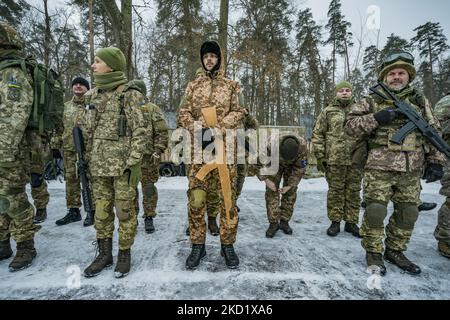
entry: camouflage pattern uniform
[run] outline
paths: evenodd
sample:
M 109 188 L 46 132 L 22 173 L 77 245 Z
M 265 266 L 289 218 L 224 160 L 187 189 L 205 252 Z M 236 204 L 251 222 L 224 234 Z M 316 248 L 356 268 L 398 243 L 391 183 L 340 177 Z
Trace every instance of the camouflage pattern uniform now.
M 446 201 L 442 205 L 438 212 L 438 223 L 435 230 L 434 235 L 439 242 L 439 250 L 444 256 L 450 257 L 450 160 L 447 159 L 444 169 L 444 175 L 440 182 L 442 186 L 439 193 L 442 195 L 446 196 Z M 441 123 L 443 130 L 442 134 L 447 143 L 450 143 L 450 93 L 440 100 L 436 105 L 434 111 L 436 116 Z
M 143 192 L 143 201 L 144 213 L 143 217 L 155 217 L 158 198 L 158 191 L 155 185 L 159 177 L 160 155 L 163 154 L 168 145 L 168 127 L 163 113 L 159 107 L 152 103 L 148 103 L 141 109 L 143 109 L 146 120 L 149 125 L 148 129 L 149 133 L 149 138 L 147 141 L 147 145 L 142 162 L 142 176 L 141 180 Z
M 268 179 L 272 181 L 278 190 L 280 187 L 281 180 L 283 180 L 283 187 L 291 186 L 291 189 L 284 194 L 281 194 L 273 191 L 267 187 L 266 188 L 265 196 L 267 213 L 268 220 L 270 224 L 278 224 L 278 222 L 283 221 L 288 222 L 292 217 L 297 196 L 298 185 L 300 182 L 306 171 L 307 149 L 307 144 L 305 139 L 301 137 L 287 135 L 280 137 L 280 141 L 286 137 L 292 137 L 296 139 L 299 145 L 298 152 L 294 160 L 288 161 L 284 160 L 280 155 L 278 172 L 274 175 L 270 176 L 262 175 L 258 172 L 257 177 L 261 181 Z
M 29 131 L 30 155 L 30 164 L 29 171 L 30 177 L 31 193 L 36 209 L 45 209 L 49 202 L 49 194 L 47 188 L 47 183 L 44 178 L 44 172 L 45 164 L 51 159 L 49 147 L 49 138 L 44 134 L 42 135 L 35 131 Z
M 314 154 L 318 161 L 325 161 L 327 165 L 325 174 L 329 187 L 327 197 L 327 209 L 328 217 L 331 221 L 338 222 L 343 220 L 349 223 L 358 224 L 360 204 L 360 195 L 362 175 L 362 170 L 361 165 L 353 155 L 357 145 L 357 140 L 347 135 L 344 131 L 344 124 L 349 112 L 353 106 L 352 102 L 346 106 L 336 99 L 335 101 L 321 112 L 314 127 L 312 139 Z
M 194 129 L 194 121 L 201 121 L 205 129 L 207 126 L 201 111 L 202 108 L 215 106 L 217 111 L 218 127 L 223 130 L 237 128 L 245 114 L 245 110 L 242 106 L 241 92 L 239 84 L 235 81 L 225 78 L 219 70 L 217 75 L 211 77 L 205 73 L 200 75 L 188 84 L 185 95 L 181 104 L 178 117 L 179 126 L 188 129 L 193 135 Z M 193 244 L 204 244 L 206 235 L 206 224 L 204 219 L 206 208 L 206 194 L 212 185 L 220 186 L 220 180 L 217 168 L 208 174 L 205 180 L 201 181 L 195 177 L 198 171 L 202 168 L 203 164 L 190 164 L 188 173 L 189 185 L 188 195 L 189 203 L 189 219 L 190 239 Z M 230 214 L 230 224 L 227 223 L 222 193 L 220 195 L 220 237 L 222 245 L 230 245 L 235 242 L 238 222 L 238 214 L 235 205 L 236 196 L 234 187 L 232 198 L 233 205 Z M 236 185 L 237 168 L 236 165 L 228 165 L 230 174 L 231 186 Z
M 0 73 L 0 242 L 9 242 L 10 235 L 18 244 L 34 239 L 34 234 L 42 227 L 33 224 L 34 211 L 25 191 L 25 187 L 30 179 L 28 174 L 30 161 L 30 143 L 29 139 L 31 132 L 27 129 L 28 121 L 32 109 L 33 97 L 32 79 L 29 75 L 23 72 L 21 68 L 11 67 L 3 69 Z M 16 31 L 8 25 L 1 23 L 0 44 L 0 58 L 6 56 L 17 56 L 17 50 L 21 49 L 21 41 Z M 12 41 L 9 37 L 15 37 L 14 42 L 20 44 L 14 52 L 7 52 L 1 44 Z
M 428 143 L 419 132 L 414 131 L 405 139 L 405 143 L 400 146 L 389 143 L 390 136 L 406 123 L 407 119 L 403 117 L 397 118 L 389 125 L 380 126 L 373 114 L 393 106 L 376 97 L 370 96 L 355 105 L 349 114 L 346 126 L 346 131 L 349 135 L 367 139 L 369 152 L 364 172 L 364 200 L 367 206 L 360 232 L 363 237 L 362 245 L 366 252 L 379 254 L 383 253 L 384 220 L 387 215 L 387 204 L 391 199 L 394 204 L 394 211 L 386 228 L 387 237 L 385 241 L 386 247 L 397 252 L 406 251 L 418 214 L 417 206 L 419 202 L 420 188 L 420 180 L 425 161 L 429 163 L 444 164 L 444 156 Z M 408 103 L 432 125 L 438 125 L 432 113 L 428 100 L 414 88 L 408 86 L 396 94 L 399 99 Z
M 119 250 L 127 250 L 133 245 L 137 227 L 137 215 L 135 203 L 137 185 L 129 185 L 130 173 L 125 171 L 135 166 L 140 166 L 146 143 L 147 134 L 145 118 L 141 109 L 145 102 L 143 95 L 135 89 L 124 89 L 124 85 L 115 90 L 101 90 L 94 88 L 85 94 L 86 103 L 93 108 L 86 113 L 88 125 L 91 129 L 87 132 L 92 136 L 92 147 L 89 164 L 93 182 L 93 192 L 95 199 L 95 222 L 94 226 L 97 232 L 97 239 L 107 239 L 112 238 L 114 230 L 114 207 L 119 221 Z M 125 136 L 118 136 L 118 126 L 121 106 L 120 99 L 123 94 L 123 104 L 126 121 Z

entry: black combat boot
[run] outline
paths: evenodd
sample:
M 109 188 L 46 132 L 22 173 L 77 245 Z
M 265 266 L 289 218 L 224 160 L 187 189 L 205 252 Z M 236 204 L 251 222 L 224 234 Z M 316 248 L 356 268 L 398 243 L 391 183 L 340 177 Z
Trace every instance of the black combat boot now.
M 417 275 L 421 273 L 421 271 L 420 267 L 411 262 L 403 253 L 404 252 L 394 250 L 387 248 L 386 249 L 384 255 L 384 259 L 389 262 L 396 265 L 401 269 L 412 275 Z
M 187 236 L 191 236 L 190 235 L 189 225 L 186 229 L 185 233 Z
M 95 221 L 95 211 L 91 213 L 93 214 L 91 215 L 88 213 L 87 213 L 84 221 L 83 222 L 83 226 L 86 227 L 93 225 Z
M 441 255 L 447 258 L 450 258 L 450 246 L 445 242 L 441 240 L 439 240 L 438 243 L 438 250 Z
M 361 208 L 365 209 L 366 207 L 367 206 L 365 201 L 362 201 L 360 205 L 361 207 Z
M 212 236 L 218 236 L 219 234 L 219 227 L 217 225 L 216 218 L 210 217 L 208 217 L 208 228 Z
M 1 241 L 0 242 L 0 261 L 3 260 L 10 258 L 12 256 L 13 252 L 11 248 L 10 241 L 8 238 L 7 240 Z
M 131 262 L 131 254 L 130 249 L 125 249 L 127 250 L 119 250 L 118 255 L 116 267 L 115 266 L 114 274 L 116 278 L 121 278 L 129 274 Z
M 369 268 L 375 266 L 373 267 L 378 267 L 378 271 L 381 276 L 384 276 L 386 273 L 386 268 L 383 261 L 382 256 L 382 254 L 378 253 L 366 252 L 366 259 L 367 265 Z M 377 270 L 373 270 L 373 271 L 377 271 Z
M 273 238 L 276 233 L 279 229 L 280 227 L 278 222 L 274 222 L 276 223 L 270 223 L 269 227 L 266 232 L 266 237 L 271 238 Z
M 327 230 L 327 235 L 332 236 L 332 237 L 337 236 L 337 235 L 340 231 L 340 222 L 332 221 L 331 225 L 330 226 Z
M 153 218 L 151 217 L 145 217 L 144 220 L 145 225 L 145 229 L 146 233 L 150 234 L 154 232 L 155 232 L 155 230 L 153 222 Z
M 196 269 L 199 264 L 201 259 L 206 256 L 205 244 L 193 244 L 192 246 L 192 250 L 186 261 L 186 268 L 191 270 Z
M 288 223 L 288 221 L 282 220 L 280 220 L 279 228 L 286 234 L 291 235 L 293 231 L 292 230 Z
M 56 225 L 60 226 L 68 224 L 74 222 L 81 221 L 82 219 L 79 208 L 69 208 L 68 213 L 62 218 L 56 221 Z
M 34 239 L 29 240 L 17 243 L 17 250 L 16 255 L 13 260 L 9 265 L 9 271 L 13 272 L 25 269 L 31 265 L 33 260 L 36 256 L 36 251 L 34 245 Z
M 47 218 L 47 212 L 46 208 L 36 209 L 36 214 L 34 218 L 34 224 L 38 224 L 45 221 Z
M 419 211 L 429 211 L 434 209 L 434 207 L 435 209 L 437 205 L 436 203 L 428 202 L 421 202 L 423 203 L 419 205 L 418 208 Z
M 221 254 L 225 259 L 226 264 L 229 269 L 235 269 L 238 267 L 239 263 L 239 259 L 234 250 L 234 249 L 233 245 L 223 245 L 222 243 L 221 248 Z
M 112 238 L 105 239 L 97 239 L 98 254 L 94 260 L 84 271 L 84 276 L 88 278 L 93 277 L 97 275 L 104 269 L 112 265 L 113 261 L 112 250 Z
M 358 238 L 362 238 L 362 237 L 359 232 L 359 226 L 358 228 L 357 224 L 351 223 L 346 222 L 345 225 L 344 229 L 345 231 L 350 233 L 354 236 Z

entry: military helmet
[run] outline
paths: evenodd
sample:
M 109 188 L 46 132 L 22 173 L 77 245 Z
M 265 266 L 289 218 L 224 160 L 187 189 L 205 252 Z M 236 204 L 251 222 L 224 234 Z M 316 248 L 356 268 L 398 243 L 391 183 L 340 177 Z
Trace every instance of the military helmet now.
M 434 114 L 440 121 L 444 121 L 450 118 L 450 94 L 448 94 L 437 102 L 434 109 Z
M 1 23 L 0 21 L 0 47 L 7 48 L 16 49 L 21 50 L 23 47 L 23 42 L 17 30 L 7 23 L 2 21 Z
M 143 80 L 133 79 L 135 80 L 131 80 L 128 84 L 130 87 L 134 87 L 137 88 L 145 97 L 147 94 L 147 89 L 144 81 Z
M 280 145 L 280 158 L 286 161 L 290 161 L 295 160 L 295 159 L 299 153 L 300 144 L 298 139 L 294 136 L 285 136 L 281 138 Z
M 416 70 L 414 66 L 414 57 L 410 53 L 403 51 L 399 52 L 393 53 L 387 56 L 383 61 L 381 66 L 381 70 L 379 74 L 378 80 L 381 81 L 385 78 L 389 71 L 398 68 L 402 68 L 406 70 L 409 74 L 410 78 L 410 82 L 414 80 L 416 76 Z

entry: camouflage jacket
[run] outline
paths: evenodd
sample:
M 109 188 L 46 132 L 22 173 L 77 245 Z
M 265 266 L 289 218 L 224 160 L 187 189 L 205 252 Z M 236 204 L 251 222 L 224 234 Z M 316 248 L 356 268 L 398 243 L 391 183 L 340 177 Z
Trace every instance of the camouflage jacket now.
M 283 185 L 288 186 L 294 187 L 298 185 L 306 171 L 307 160 L 308 154 L 307 148 L 307 144 L 306 140 L 302 137 L 293 136 L 299 141 L 300 146 L 299 151 L 295 159 L 291 161 L 286 161 L 280 157 L 279 160 L 279 166 L 278 173 L 282 172 L 284 177 L 288 179 Z M 258 169 L 257 177 L 261 181 L 275 177 L 275 175 L 261 175 Z M 263 167 L 258 165 L 259 169 Z M 267 151 L 270 152 L 270 150 Z
M 201 121 L 204 128 L 208 127 L 203 117 L 201 109 L 207 107 L 216 107 L 217 113 L 218 127 L 221 129 L 235 129 L 240 125 L 241 121 L 245 115 L 245 110 L 242 103 L 241 90 L 239 84 L 235 81 L 223 77 L 220 73 L 215 77 L 211 77 L 203 73 L 198 75 L 197 78 L 189 83 L 186 90 L 185 95 L 180 105 L 178 116 L 178 125 L 193 132 L 194 126 L 194 121 Z
M 385 102 L 370 96 L 355 105 L 350 112 L 348 118 L 346 125 L 346 133 L 352 136 L 363 138 L 368 142 L 368 157 L 365 169 L 371 169 L 385 171 L 408 172 L 417 171 L 421 171 L 426 163 L 434 163 L 445 164 L 445 156 L 428 143 L 417 130 L 413 131 L 405 140 L 404 144 L 400 146 L 394 144 L 389 141 L 392 135 L 400 128 L 407 123 L 407 119 L 403 117 L 397 118 L 391 125 L 385 126 L 380 126 L 374 117 L 374 113 L 393 106 L 392 102 Z M 399 99 L 404 100 L 428 121 L 432 126 L 439 127 L 439 123 L 434 117 L 428 100 L 414 89 L 409 89 L 407 94 L 398 95 Z
M 75 152 L 75 150 L 72 133 L 73 127 L 78 125 L 82 129 L 85 145 L 89 145 L 87 140 L 90 137 L 84 132 L 87 130 L 86 125 L 86 117 L 85 100 L 84 96 L 80 98 L 74 95 L 71 100 L 66 102 L 64 105 L 63 124 L 63 128 L 56 133 L 52 138 L 52 148 L 62 149 L 65 151 Z
M 440 122 L 442 126 L 442 134 L 447 143 L 450 143 L 450 94 L 447 95 L 437 102 L 437 103 L 434 109 L 434 113 L 436 117 Z
M 148 102 L 145 106 L 142 107 L 143 112 L 148 125 L 149 138 L 147 142 L 145 153 L 150 155 L 157 151 L 158 154 L 162 154 L 168 146 L 168 127 L 163 113 L 160 108 L 156 105 L 152 103 Z
M 3 69 L 0 73 L 0 163 L 11 163 L 15 161 L 24 138 L 24 134 L 27 128 L 29 117 L 32 109 L 33 99 L 33 95 L 32 80 L 30 76 L 23 72 L 21 68 L 12 67 Z
M 324 109 L 317 118 L 314 128 L 312 137 L 313 149 L 313 153 L 317 159 L 326 159 L 326 162 L 331 165 L 352 165 L 353 155 L 358 142 L 357 138 L 351 137 L 345 133 L 344 127 L 347 116 L 354 104 L 350 104 L 346 106 L 341 105 L 339 101 L 336 100 L 335 102 Z
M 142 109 L 145 104 L 144 96 L 138 91 L 133 89 L 126 89 L 122 91 L 124 87 L 120 87 L 114 91 L 109 90 L 105 91 L 95 88 L 87 92 L 85 96 L 86 104 L 90 106 L 86 115 L 87 119 L 88 132 L 92 140 L 92 150 L 90 156 L 90 168 L 92 176 L 119 176 L 123 174 L 124 170 L 132 166 L 140 163 L 144 154 L 148 135 L 146 123 Z

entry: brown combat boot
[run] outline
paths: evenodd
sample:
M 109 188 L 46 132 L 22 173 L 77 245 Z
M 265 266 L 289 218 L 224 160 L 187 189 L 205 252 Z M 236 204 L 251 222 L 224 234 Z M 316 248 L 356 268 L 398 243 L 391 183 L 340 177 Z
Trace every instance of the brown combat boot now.
M 371 272 L 378 273 L 383 277 L 386 273 L 386 268 L 383 261 L 382 256 L 382 254 L 378 253 L 366 252 L 366 260 L 368 268 L 374 269 Z
M 37 224 L 41 223 L 47 219 L 47 212 L 46 208 L 41 208 L 43 209 L 37 209 L 36 212 L 34 219 L 34 223 Z
M 397 266 L 408 273 L 413 275 L 417 275 L 421 273 L 421 271 L 420 267 L 410 261 L 403 253 L 403 252 L 386 248 L 384 255 L 384 259 L 389 262 L 396 265 Z
M 219 228 L 217 224 L 216 219 L 215 217 L 208 217 L 208 228 L 212 236 L 218 236 L 219 234 Z
M 327 230 L 327 235 L 332 236 L 337 236 L 337 235 L 340 231 L 340 222 L 332 221 L 331 225 L 330 226 Z
M 97 239 L 98 254 L 94 260 L 84 271 L 84 276 L 88 278 L 93 277 L 97 275 L 104 269 L 112 265 L 113 261 L 112 252 L 112 238 L 105 239 Z
M 131 252 L 130 248 L 125 250 L 119 250 L 118 254 L 117 263 L 114 272 L 116 278 L 120 278 L 124 277 L 129 274 L 131 263 Z
M 293 232 L 290 226 L 289 225 L 288 221 L 282 220 L 280 220 L 279 228 L 280 228 L 285 234 L 292 235 Z
M 269 227 L 266 232 L 266 237 L 271 238 L 273 238 L 276 233 L 279 229 L 280 227 L 278 222 L 274 223 L 270 223 Z
M 13 252 L 11 248 L 10 241 L 8 238 L 7 240 L 1 241 L 0 242 L 0 261 L 3 260 L 10 258 L 12 256 Z
M 441 240 L 439 240 L 438 243 L 438 250 L 441 255 L 447 258 L 450 258 L 450 246 L 445 242 Z
M 13 272 L 25 269 L 31 265 L 33 260 L 36 256 L 36 251 L 34 245 L 34 239 L 29 240 L 17 243 L 17 250 L 16 255 L 13 260 L 9 265 L 9 271 Z
M 359 232 L 359 227 L 354 223 L 350 223 L 346 222 L 344 228 L 345 232 L 349 232 L 350 233 L 354 236 L 358 238 L 362 238 L 362 237 Z

